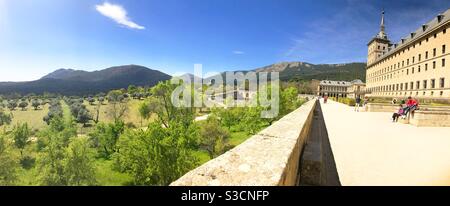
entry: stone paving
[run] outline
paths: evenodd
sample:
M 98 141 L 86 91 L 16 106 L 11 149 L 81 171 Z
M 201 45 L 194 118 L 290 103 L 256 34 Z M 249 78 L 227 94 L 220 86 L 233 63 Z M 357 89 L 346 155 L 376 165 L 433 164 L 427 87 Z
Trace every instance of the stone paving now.
M 376 185 L 450 185 L 450 127 L 417 127 L 410 125 L 398 123 L 392 123 L 391 119 L 392 113 L 380 112 L 381 113 L 355 112 L 352 107 L 331 101 L 326 104 L 321 101 L 323 113 L 341 184 L 345 186 Z

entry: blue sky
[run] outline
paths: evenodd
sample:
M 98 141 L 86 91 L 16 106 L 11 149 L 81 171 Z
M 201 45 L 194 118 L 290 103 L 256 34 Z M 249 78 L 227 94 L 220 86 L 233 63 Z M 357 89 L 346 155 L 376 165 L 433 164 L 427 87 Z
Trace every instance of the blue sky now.
M 396 41 L 450 7 L 450 0 L 398 0 L 392 1 L 376 0 L 189 0 L 0 0 L 0 81 L 19 81 L 34 80 L 59 68 L 70 68 L 92 71 L 118 65 L 138 64 L 170 74 L 178 72 L 193 72 L 193 64 L 202 63 L 204 72 L 214 71 L 252 69 L 283 61 L 304 61 L 312 63 L 330 63 L 365 62 L 367 50 L 366 44 L 379 30 L 381 8 L 385 7 L 387 32 L 391 40 Z

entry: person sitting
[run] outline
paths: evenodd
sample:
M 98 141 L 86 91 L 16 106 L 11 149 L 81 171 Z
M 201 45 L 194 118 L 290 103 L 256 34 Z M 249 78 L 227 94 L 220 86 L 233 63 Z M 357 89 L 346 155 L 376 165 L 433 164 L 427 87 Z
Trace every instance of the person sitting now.
M 394 122 L 398 122 L 398 118 L 403 115 L 404 111 L 403 105 L 401 104 L 400 103 L 398 110 L 399 111 L 394 112 L 392 117 L 392 121 Z
M 407 118 L 405 117 L 409 114 L 407 113 L 414 112 L 418 106 L 418 101 L 417 101 L 411 97 L 408 97 L 408 99 L 406 103 L 406 108 L 405 106 L 404 111 L 403 118 Z

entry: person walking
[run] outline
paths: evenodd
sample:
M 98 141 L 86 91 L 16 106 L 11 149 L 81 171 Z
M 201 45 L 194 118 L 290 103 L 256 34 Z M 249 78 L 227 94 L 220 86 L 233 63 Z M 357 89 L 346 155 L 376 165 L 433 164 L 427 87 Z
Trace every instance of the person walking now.
M 355 100 L 355 111 L 358 112 L 359 112 L 360 102 L 361 104 L 361 99 L 358 95 Z

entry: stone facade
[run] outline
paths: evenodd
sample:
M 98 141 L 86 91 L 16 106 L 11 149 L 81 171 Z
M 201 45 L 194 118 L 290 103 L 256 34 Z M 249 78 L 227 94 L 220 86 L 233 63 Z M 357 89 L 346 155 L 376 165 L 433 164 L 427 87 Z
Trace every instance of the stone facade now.
M 312 80 L 311 85 L 314 85 L 314 90 L 317 96 L 341 97 L 355 98 L 358 96 L 362 98 L 364 96 L 365 92 L 365 83 L 364 83 L 360 80 L 354 80 L 351 82 L 344 81 L 316 80 Z
M 400 43 L 392 44 L 385 33 L 384 22 L 384 12 L 383 14 L 380 33 L 369 42 L 368 47 L 368 57 L 366 75 L 367 90 L 372 97 L 386 97 L 405 98 L 409 96 L 421 99 L 450 99 L 450 68 L 449 64 L 450 58 L 449 54 L 450 38 L 450 9 L 445 12 L 436 16 L 433 20 L 421 26 L 420 28 L 401 39 Z

